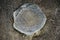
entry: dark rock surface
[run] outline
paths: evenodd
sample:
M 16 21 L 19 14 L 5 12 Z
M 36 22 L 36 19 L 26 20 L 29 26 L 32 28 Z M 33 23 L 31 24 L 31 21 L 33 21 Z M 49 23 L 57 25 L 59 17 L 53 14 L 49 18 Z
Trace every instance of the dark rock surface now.
M 60 9 L 58 7 L 60 6 L 59 3 L 60 5 L 59 0 L 58 1 L 56 0 L 0 0 L 0 40 L 24 40 L 24 36 L 20 33 L 15 30 L 12 25 L 13 23 L 13 14 L 14 10 L 15 10 L 23 4 L 26 3 L 34 3 L 38 5 L 40 8 L 41 6 L 41 8 L 46 15 L 47 17 L 47 21 L 45 27 L 46 29 L 44 30 L 46 30 L 44 34 L 33 38 L 33 40 L 60 40 Z M 59 9 L 59 11 L 55 11 L 58 10 Z

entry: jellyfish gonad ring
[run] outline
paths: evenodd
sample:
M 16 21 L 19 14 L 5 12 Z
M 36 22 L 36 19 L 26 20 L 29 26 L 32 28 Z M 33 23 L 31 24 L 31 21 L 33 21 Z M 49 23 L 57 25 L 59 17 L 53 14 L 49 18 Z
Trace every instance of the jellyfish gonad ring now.
M 45 15 L 40 8 L 41 7 L 39 7 L 35 4 L 28 3 L 21 6 L 21 7 L 14 11 L 13 15 L 14 19 L 13 27 L 20 32 L 26 34 L 27 35 L 31 35 L 42 29 L 46 21 L 46 16 Z

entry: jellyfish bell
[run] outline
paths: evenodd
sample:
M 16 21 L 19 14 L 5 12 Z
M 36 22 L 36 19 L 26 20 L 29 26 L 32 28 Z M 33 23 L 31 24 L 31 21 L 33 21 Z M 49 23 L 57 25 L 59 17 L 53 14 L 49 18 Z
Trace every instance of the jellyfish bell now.
M 23 33 L 27 35 L 31 35 L 41 30 L 43 27 L 46 21 L 46 17 L 45 14 L 44 14 L 39 6 L 35 4 L 30 4 L 28 3 L 21 6 L 21 7 L 14 11 L 13 15 L 14 19 L 13 27 L 20 32 Z

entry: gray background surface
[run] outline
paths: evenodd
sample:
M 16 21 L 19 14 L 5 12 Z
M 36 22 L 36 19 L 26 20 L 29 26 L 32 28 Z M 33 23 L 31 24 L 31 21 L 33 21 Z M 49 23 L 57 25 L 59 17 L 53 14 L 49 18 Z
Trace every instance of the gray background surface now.
M 25 3 L 34 3 L 38 5 L 40 8 L 41 6 L 42 11 L 44 12 L 47 17 L 47 21 L 44 28 L 45 31 L 43 35 L 38 35 L 40 36 L 33 37 L 33 40 L 60 40 L 60 12 L 59 10 L 57 14 L 56 9 L 59 8 L 60 4 L 59 3 L 58 4 L 59 0 L 0 0 L 0 40 L 24 40 L 24 38 L 23 34 L 22 34 L 14 29 L 12 25 L 13 23 L 13 14 L 14 10 L 15 10 L 20 6 Z

